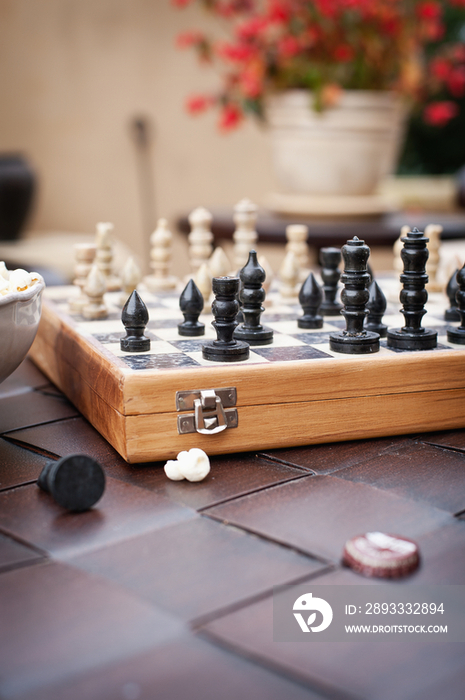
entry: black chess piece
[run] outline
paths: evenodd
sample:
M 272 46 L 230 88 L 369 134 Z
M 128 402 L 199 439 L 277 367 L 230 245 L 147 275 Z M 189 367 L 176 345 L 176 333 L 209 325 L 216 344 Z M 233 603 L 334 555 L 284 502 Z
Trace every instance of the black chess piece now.
M 212 324 L 217 334 L 217 340 L 207 342 L 202 345 L 202 354 L 204 359 L 221 362 L 233 362 L 247 360 L 249 356 L 249 344 L 232 338 L 237 324 L 236 318 L 239 307 L 236 297 L 239 286 L 239 278 L 231 277 L 218 277 L 212 279 L 212 289 L 215 295 L 215 299 L 212 304 L 212 312 L 215 318 Z
M 365 306 L 369 298 L 369 293 L 366 287 L 370 277 L 367 271 L 367 262 L 370 252 L 369 247 L 356 236 L 342 247 L 342 256 L 344 260 L 344 273 L 340 276 L 344 286 L 341 296 L 344 306 L 342 313 L 346 320 L 346 331 L 330 333 L 330 347 L 333 351 L 350 354 L 367 354 L 379 351 L 379 334 L 362 328 L 368 312 Z
M 405 320 L 405 326 L 401 328 L 388 330 L 387 339 L 388 347 L 405 350 L 422 350 L 435 348 L 437 344 L 437 331 L 420 326 L 422 318 L 426 312 L 425 306 L 428 296 L 425 286 L 428 281 L 428 276 L 425 271 L 427 259 L 429 255 L 427 245 L 429 239 L 421 232 L 415 228 L 400 240 L 404 243 L 401 253 L 404 269 L 400 277 L 403 288 L 400 293 L 400 301 L 403 306 L 401 310 Z
M 318 313 L 322 302 L 323 296 L 321 288 L 318 284 L 312 272 L 311 271 L 301 286 L 299 294 L 299 301 L 304 313 L 297 321 L 298 328 L 311 329 L 321 328 L 323 325 L 323 317 Z
M 456 278 L 458 289 L 456 295 L 456 299 L 458 306 L 458 311 L 461 323 L 457 328 L 447 327 L 447 338 L 449 342 L 465 345 L 465 264 L 457 273 Z
M 193 279 L 190 279 L 180 296 L 179 305 L 184 317 L 184 321 L 178 325 L 178 333 L 183 336 L 200 336 L 205 334 L 205 325 L 198 321 L 199 316 L 203 309 L 204 305 L 204 301 L 203 296 Z
M 328 247 L 320 249 L 320 256 L 321 274 L 323 285 L 324 298 L 320 308 L 321 313 L 325 316 L 338 316 L 342 309 L 342 304 L 335 301 L 338 289 L 338 284 L 340 277 L 340 272 L 338 268 L 341 261 L 341 249 L 333 247 Z
M 122 351 L 133 353 L 146 352 L 150 350 L 150 339 L 144 336 L 144 331 L 149 319 L 147 307 L 136 290 L 134 290 L 129 297 L 123 308 L 121 319 L 126 331 L 126 336 L 120 339 L 120 346 Z
M 50 494 L 59 505 L 71 511 L 79 512 L 87 510 L 97 503 L 103 494 L 105 486 L 105 474 L 99 463 L 91 457 L 83 454 L 71 454 L 56 461 L 48 462 L 44 467 L 37 482 L 39 487 Z
M 449 299 L 450 303 L 450 308 L 445 311 L 444 317 L 446 321 L 460 321 L 460 316 L 459 312 L 456 298 L 456 294 L 459 288 L 457 281 L 457 275 L 460 270 L 456 269 L 450 278 L 447 285 L 446 289 L 446 293 Z
M 365 329 L 379 334 L 383 338 L 387 336 L 388 327 L 382 323 L 382 319 L 385 312 L 387 304 L 386 297 L 376 281 L 373 278 L 368 288 L 369 294 L 369 298 L 366 307 L 368 311 L 365 324 Z
M 244 321 L 237 326 L 234 332 L 234 338 L 245 341 L 250 345 L 264 345 L 272 343 L 273 339 L 273 329 L 261 325 L 260 320 L 261 314 L 264 310 L 262 304 L 265 299 L 266 293 L 262 285 L 266 278 L 265 271 L 258 261 L 256 250 L 251 250 L 246 265 L 241 269 L 239 274 L 240 282 L 240 291 L 239 295 Z

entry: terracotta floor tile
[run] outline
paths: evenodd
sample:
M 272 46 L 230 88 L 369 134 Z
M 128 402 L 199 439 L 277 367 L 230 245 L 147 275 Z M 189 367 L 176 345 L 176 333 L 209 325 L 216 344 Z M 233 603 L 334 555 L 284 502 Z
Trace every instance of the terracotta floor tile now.
M 311 554 L 339 561 L 344 544 L 348 538 L 368 531 L 375 530 L 413 537 L 453 522 L 452 516 L 442 511 L 363 484 L 358 484 L 331 476 L 312 476 L 285 484 L 208 509 L 205 513 L 224 521 L 298 548 Z
M 37 562 L 43 559 L 42 556 L 32 549 L 4 535 L 0 534 L 0 573 L 4 571 Z
M 82 513 L 71 513 L 57 505 L 49 494 L 40 490 L 36 484 L 21 487 L 0 493 L 0 530 L 31 544 L 59 559 L 64 559 L 145 533 L 161 529 L 174 523 L 198 517 L 195 511 L 172 503 L 159 495 L 116 480 L 108 478 L 103 498 L 90 510 Z
M 102 666 L 118 662 L 181 636 L 185 633 L 183 625 L 173 617 L 134 597 L 117 586 L 60 563 L 48 563 L 6 572 L 0 577 L 0 696 L 6 699 L 29 693 L 33 698 L 36 690 L 53 682 L 64 682 L 70 675 L 88 672 Z
M 40 372 L 29 358 L 26 358 L 16 370 L 0 384 L 0 399 L 29 391 L 44 386 L 48 383 L 48 379 Z
M 26 427 L 67 418 L 78 415 L 77 410 L 65 399 L 52 396 L 48 396 L 36 391 L 34 391 L 0 399 L 0 433 L 4 433 Z
M 421 436 L 422 442 L 437 445 L 444 447 L 448 447 L 463 451 L 465 451 L 465 430 L 461 429 L 457 430 L 432 433 L 428 433 Z
M 272 665 L 278 666 L 298 679 L 303 679 L 331 697 L 336 693 L 346 693 L 352 697 L 374 700 L 409 700 L 418 694 L 433 700 L 427 689 L 433 684 L 448 689 L 449 697 L 458 700 L 463 696 L 463 686 L 457 685 L 453 675 L 463 670 L 465 662 L 465 645 L 459 643 L 403 642 L 342 642 L 338 643 L 320 642 L 273 642 L 273 598 L 268 598 L 209 623 L 204 629 L 214 639 Z M 449 695 L 452 690 L 457 695 Z
M 453 513 L 465 510 L 465 454 L 428 445 L 408 445 L 355 466 L 338 471 L 335 477 L 359 483 L 364 483 L 416 501 L 420 501 Z
M 402 445 L 415 444 L 415 440 L 407 437 L 395 437 L 364 440 L 360 440 L 336 443 L 262 451 L 260 455 L 296 466 L 318 474 L 329 474 L 344 468 L 365 462 L 385 453 L 396 450 Z
M 71 563 L 91 573 L 106 577 L 165 609 L 188 620 L 211 614 L 215 611 L 270 590 L 274 586 L 312 575 L 326 567 L 318 561 L 239 530 L 221 524 L 206 518 L 200 518 L 167 528 L 160 532 L 150 533 L 110 547 L 70 559 Z
M 21 700 L 117 700 L 121 698 L 136 698 L 140 700 L 235 700 L 242 697 L 257 700 L 323 700 L 322 696 L 275 673 L 199 638 L 189 637 L 177 640 L 135 657 L 122 661 L 115 665 L 91 672 L 70 682 L 36 691 L 33 696 L 22 696 Z
M 11 443 L 7 440 L 0 438 L 0 491 L 9 488 L 37 480 L 44 466 L 49 460 L 48 458 L 23 448 Z

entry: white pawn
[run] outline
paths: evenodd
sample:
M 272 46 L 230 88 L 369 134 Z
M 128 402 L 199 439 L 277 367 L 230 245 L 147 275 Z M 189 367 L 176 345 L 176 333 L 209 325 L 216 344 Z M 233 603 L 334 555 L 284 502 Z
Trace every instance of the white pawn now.
M 310 267 L 309 254 L 307 242 L 308 236 L 308 226 L 301 224 L 291 224 L 286 227 L 286 233 L 287 243 L 285 248 L 286 252 L 292 251 L 295 254 L 299 271 L 299 280 L 303 281 L 308 277 Z
M 429 276 L 429 280 L 426 286 L 427 291 L 432 292 L 441 292 L 443 289 L 443 285 L 438 282 L 437 275 L 440 257 L 439 253 L 441 241 L 440 237 L 443 230 L 443 226 L 436 224 L 430 224 L 425 227 L 424 235 L 430 240 L 427 245 L 429 253 L 428 260 L 426 264 L 426 272 Z
M 151 235 L 150 239 L 151 247 L 150 255 L 151 259 L 150 266 L 154 273 L 144 278 L 144 283 L 150 291 L 170 290 L 175 288 L 177 283 L 177 279 L 169 273 L 172 254 L 172 234 L 168 227 L 168 221 L 164 218 L 160 218 L 157 223 L 157 227 Z
M 87 319 L 91 320 L 104 318 L 109 314 L 104 302 L 104 294 L 106 291 L 106 282 L 105 277 L 99 269 L 98 265 L 94 263 L 91 268 L 84 287 L 84 292 L 88 298 L 88 302 L 84 307 L 81 314 Z
M 113 258 L 113 244 L 110 232 L 115 228 L 111 222 L 99 222 L 96 227 L 97 231 L 96 236 L 96 253 L 95 260 L 99 269 L 105 278 L 107 291 L 116 291 L 121 289 L 120 281 L 114 276 L 112 268 Z
M 250 250 L 255 249 L 258 235 L 255 229 L 257 216 L 257 206 L 248 199 L 242 199 L 234 208 L 234 212 L 233 219 L 236 225 L 233 235 L 234 247 L 234 265 L 235 269 L 239 270 L 247 263 Z
M 96 248 L 95 244 L 85 243 L 74 244 L 75 265 L 74 270 L 75 277 L 73 283 L 78 289 L 78 294 L 69 299 L 69 309 L 71 313 L 80 314 L 87 303 L 87 298 L 83 291 L 86 281 L 96 254 Z
M 299 277 L 299 271 L 295 254 L 291 251 L 286 253 L 286 254 L 280 269 L 279 271 L 280 283 L 279 290 L 282 297 L 290 301 L 296 300 L 297 298 Z
M 208 263 L 203 263 L 193 278 L 195 283 L 202 294 L 204 301 L 203 313 L 207 313 L 211 310 L 212 292 L 212 279 L 209 268 Z
M 121 275 L 121 283 L 123 292 L 120 298 L 120 303 L 123 307 L 129 297 L 140 282 L 142 277 L 141 271 L 133 257 L 129 257 L 124 266 Z
M 192 211 L 188 218 L 191 229 L 188 237 L 189 247 L 189 258 L 192 271 L 194 275 L 202 264 L 207 262 L 211 255 L 213 248 L 212 244 L 213 240 L 213 235 L 211 231 L 212 217 L 211 213 L 206 209 L 201 206 Z
M 229 276 L 231 272 L 231 265 L 227 256 L 222 247 L 218 245 L 215 249 L 208 262 L 208 267 L 210 272 L 211 278 L 216 277 L 220 277 Z

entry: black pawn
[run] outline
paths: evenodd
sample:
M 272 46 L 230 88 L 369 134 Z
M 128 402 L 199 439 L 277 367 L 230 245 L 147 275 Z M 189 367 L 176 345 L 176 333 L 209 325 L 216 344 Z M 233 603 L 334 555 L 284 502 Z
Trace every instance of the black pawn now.
M 264 345 L 272 343 L 273 339 L 273 330 L 260 324 L 261 313 L 265 310 L 262 304 L 265 299 L 266 293 L 262 285 L 266 278 L 265 271 L 258 261 L 256 250 L 251 250 L 246 265 L 241 269 L 239 274 L 240 282 L 240 290 L 239 295 L 242 313 L 244 320 L 234 331 L 234 338 L 245 341 L 251 345 Z
M 387 339 L 388 347 L 404 350 L 423 350 L 435 348 L 437 344 L 437 332 L 431 329 L 423 328 L 421 324 L 422 318 L 426 312 L 425 306 L 428 296 L 425 286 L 428 281 L 428 276 L 426 272 L 426 263 L 429 255 L 427 244 L 429 239 L 421 232 L 415 228 L 400 240 L 404 243 L 401 253 L 404 269 L 400 277 L 403 288 L 400 293 L 400 301 L 403 306 L 401 311 L 405 319 L 405 326 L 399 329 L 388 330 Z
M 205 334 L 205 325 L 197 320 L 204 307 L 204 301 L 203 296 L 194 281 L 190 279 L 180 296 L 179 305 L 184 317 L 184 322 L 178 324 L 178 333 L 183 336 L 200 336 Z
M 368 289 L 369 293 L 369 298 L 367 304 L 368 315 L 366 319 L 365 327 L 367 331 L 372 331 L 379 334 L 383 338 L 387 336 L 388 327 L 382 323 L 382 319 L 385 312 L 387 304 L 386 297 L 376 281 L 373 279 Z
M 344 261 L 344 272 L 341 277 L 344 287 L 341 296 L 344 307 L 342 313 L 346 320 L 346 330 L 330 334 L 330 347 L 333 351 L 350 354 L 367 354 L 379 351 L 379 334 L 363 328 L 365 318 L 368 313 L 366 306 L 369 297 L 369 293 L 366 287 L 370 277 L 367 271 L 367 262 L 370 252 L 369 247 L 361 240 L 355 237 L 342 247 L 342 254 Z
M 84 511 L 92 507 L 102 497 L 105 486 L 105 476 L 102 468 L 99 463 L 89 456 L 81 454 L 72 454 L 57 461 L 47 463 L 43 469 L 37 482 L 39 487 L 50 494 L 59 505 L 71 511 Z
M 310 329 L 322 328 L 323 324 L 323 317 L 318 313 L 322 302 L 323 295 L 322 291 L 315 278 L 312 272 L 311 272 L 303 283 L 299 293 L 299 301 L 304 313 L 302 317 L 298 318 L 297 324 L 299 328 Z
M 236 297 L 239 287 L 239 279 L 234 277 L 219 277 L 212 280 L 212 289 L 215 295 L 215 299 L 212 304 L 212 312 L 215 318 L 212 324 L 217 334 L 217 340 L 207 342 L 202 345 L 202 354 L 204 359 L 220 362 L 233 362 L 247 360 L 249 356 L 249 344 L 232 338 L 237 324 L 236 318 L 239 307 Z
M 446 289 L 446 293 L 449 299 L 450 303 L 450 308 L 446 310 L 444 316 L 445 320 L 450 321 L 460 321 L 460 316 L 457 305 L 456 294 L 459 288 L 457 281 L 457 275 L 460 270 L 456 269 L 449 280 Z
M 144 331 L 149 319 L 147 307 L 136 290 L 134 290 L 123 307 L 121 319 L 126 331 L 126 336 L 120 339 L 120 346 L 122 351 L 134 353 L 145 352 L 150 351 L 150 339 L 144 336 Z
M 333 247 L 329 247 L 320 249 L 320 256 L 321 274 L 323 285 L 324 299 L 320 308 L 321 313 L 325 316 L 338 316 L 342 309 L 342 304 L 335 301 L 338 289 L 338 284 L 340 277 L 340 272 L 338 268 L 341 261 L 341 249 Z
M 458 271 L 456 276 L 458 288 L 456 295 L 456 300 L 458 304 L 458 311 L 461 323 L 457 328 L 447 328 L 447 337 L 449 342 L 465 345 L 465 265 Z

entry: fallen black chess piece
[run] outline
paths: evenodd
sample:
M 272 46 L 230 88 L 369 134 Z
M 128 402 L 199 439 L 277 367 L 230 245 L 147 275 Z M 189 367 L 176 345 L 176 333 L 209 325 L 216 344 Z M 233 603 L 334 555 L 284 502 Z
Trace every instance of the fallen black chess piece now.
M 77 512 L 87 510 L 97 503 L 103 494 L 105 486 L 105 474 L 99 463 L 89 456 L 82 454 L 71 454 L 58 460 L 47 463 L 43 469 L 37 482 L 39 487 L 50 494 L 59 505 L 71 511 Z

